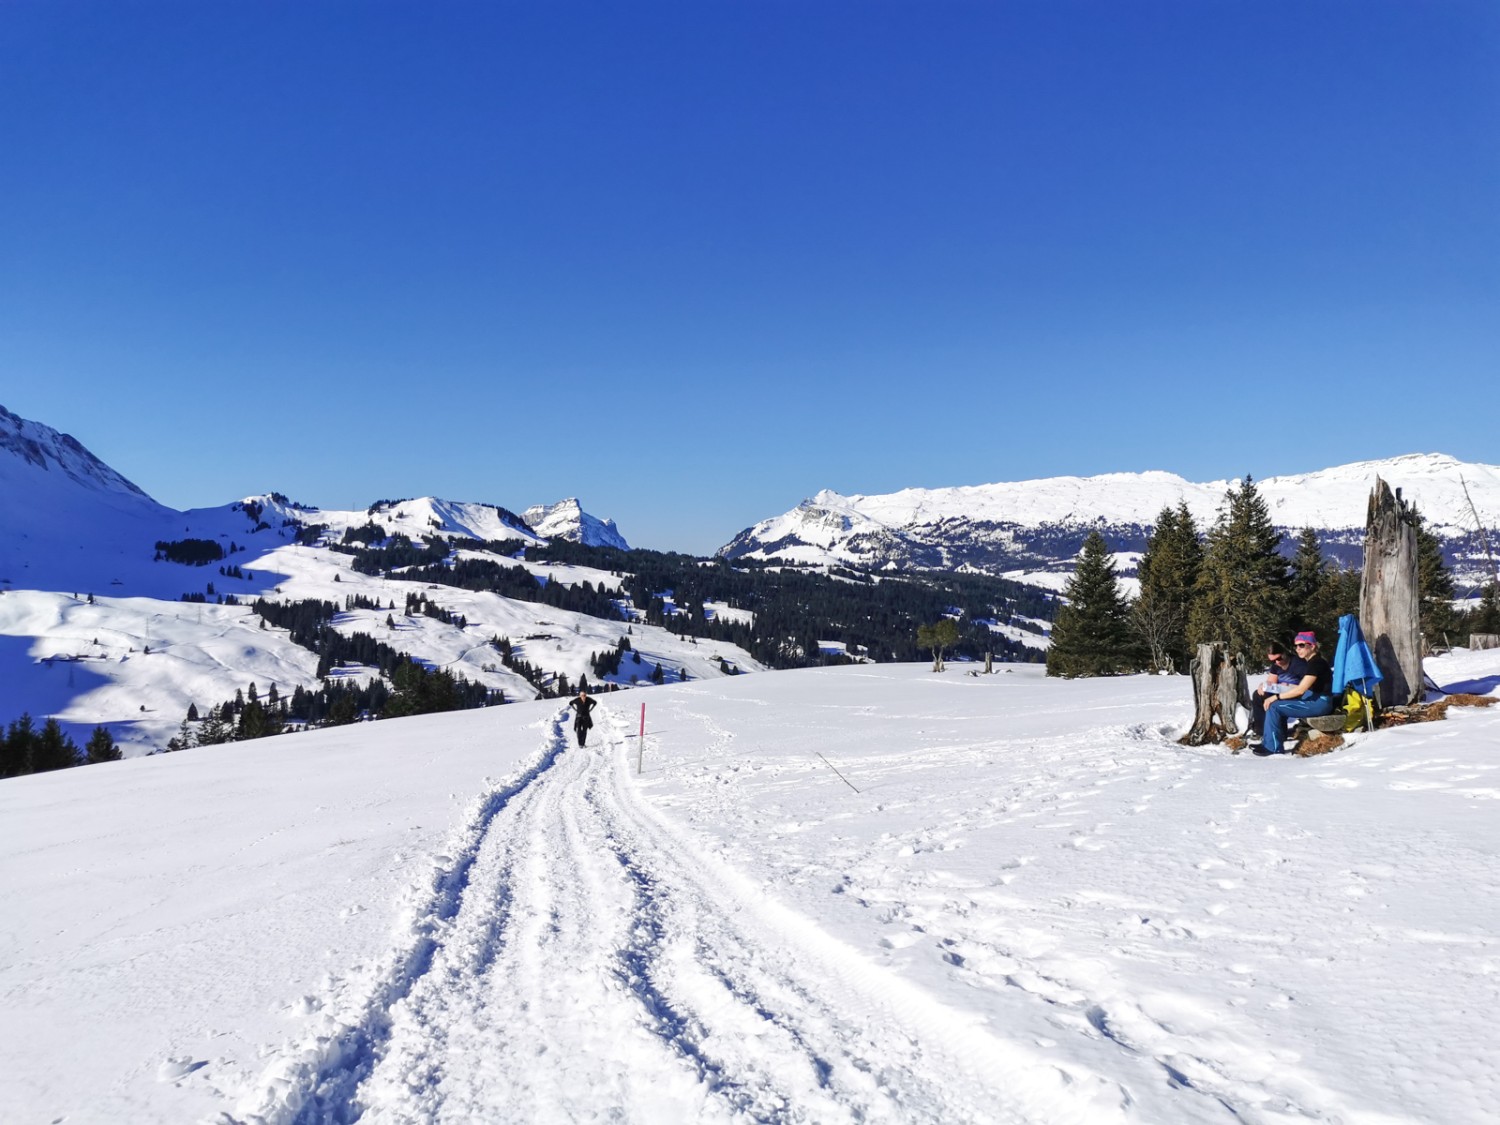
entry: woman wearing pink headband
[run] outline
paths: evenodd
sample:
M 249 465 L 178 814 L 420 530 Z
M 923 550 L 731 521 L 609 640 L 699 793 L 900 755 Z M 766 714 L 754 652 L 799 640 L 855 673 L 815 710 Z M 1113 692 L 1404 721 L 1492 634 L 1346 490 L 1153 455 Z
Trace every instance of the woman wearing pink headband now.
M 1305 663 L 1304 674 L 1298 683 L 1265 700 L 1264 745 L 1253 752 L 1259 756 L 1285 753 L 1287 720 L 1330 714 L 1334 708 L 1331 694 L 1332 670 L 1328 662 L 1320 655 L 1316 637 L 1310 630 L 1297 633 L 1294 642 L 1297 656 Z

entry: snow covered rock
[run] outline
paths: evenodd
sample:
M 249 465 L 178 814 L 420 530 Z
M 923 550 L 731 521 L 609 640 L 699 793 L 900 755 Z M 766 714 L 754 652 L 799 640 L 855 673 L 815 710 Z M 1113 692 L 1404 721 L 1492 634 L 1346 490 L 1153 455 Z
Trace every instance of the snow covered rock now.
M 550 539 L 560 538 L 588 546 L 608 547 L 623 550 L 631 549 L 612 520 L 602 520 L 583 511 L 577 498 L 568 498 L 551 505 L 535 505 L 525 510 L 522 518 L 539 534 Z

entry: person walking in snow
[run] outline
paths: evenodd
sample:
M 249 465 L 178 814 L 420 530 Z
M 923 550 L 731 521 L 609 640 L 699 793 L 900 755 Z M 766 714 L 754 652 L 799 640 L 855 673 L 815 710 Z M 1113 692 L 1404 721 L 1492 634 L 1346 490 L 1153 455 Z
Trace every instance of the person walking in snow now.
M 585 746 L 588 732 L 592 725 L 590 713 L 596 705 L 596 700 L 588 696 L 585 690 L 580 689 L 578 696 L 569 703 L 569 707 L 575 709 L 574 729 L 577 740 L 577 744 L 580 748 Z

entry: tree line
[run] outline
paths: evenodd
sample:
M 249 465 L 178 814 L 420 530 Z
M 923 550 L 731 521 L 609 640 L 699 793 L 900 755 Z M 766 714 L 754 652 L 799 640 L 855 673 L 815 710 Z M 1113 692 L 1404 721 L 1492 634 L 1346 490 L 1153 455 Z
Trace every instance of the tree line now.
M 0 731 L 0 778 L 7 778 L 120 759 L 122 755 L 106 727 L 97 725 L 81 751 L 56 718 L 48 717 L 38 730 L 31 715 L 27 712 Z
M 953 611 L 964 619 L 961 635 L 953 650 L 954 656 L 977 659 L 989 652 L 1004 660 L 1040 660 L 1040 652 L 991 630 L 989 621 L 1008 622 L 1017 616 L 1050 619 L 1054 599 L 1044 591 L 1003 579 L 978 574 L 924 573 L 880 577 L 838 567 L 826 572 L 792 566 L 701 558 L 677 553 L 585 546 L 561 539 L 545 546 L 527 548 L 527 559 L 608 569 L 621 579 L 622 591 L 646 621 L 686 638 L 699 638 L 738 645 L 768 667 L 787 668 L 846 662 L 850 657 L 819 651 L 819 641 L 832 641 L 877 662 L 916 660 L 920 655 L 915 636 L 917 625 Z M 708 601 L 752 613 L 752 621 L 704 613 Z
M 1304 529 L 1289 552 L 1250 476 L 1228 491 L 1213 525 L 1203 534 L 1184 503 L 1161 510 L 1138 567 L 1140 594 L 1133 602 L 1121 593 L 1107 542 L 1096 530 L 1085 543 L 1055 622 L 1047 662 L 1049 675 L 1105 675 L 1145 670 L 1185 672 L 1198 643 L 1225 641 L 1230 650 L 1251 653 L 1275 640 L 1287 641 L 1294 632 L 1310 628 L 1331 651 L 1340 615 L 1359 613 L 1360 570 L 1326 559 L 1316 530 Z M 1491 594 L 1489 606 L 1462 615 L 1453 608 L 1454 587 L 1437 539 L 1418 518 L 1417 534 L 1421 628 L 1431 645 L 1500 625 L 1500 610 Z

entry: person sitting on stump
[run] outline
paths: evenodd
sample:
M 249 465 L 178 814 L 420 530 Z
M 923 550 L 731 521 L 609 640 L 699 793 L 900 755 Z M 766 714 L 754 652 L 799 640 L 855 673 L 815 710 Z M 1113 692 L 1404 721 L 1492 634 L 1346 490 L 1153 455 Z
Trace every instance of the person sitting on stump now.
M 1331 694 L 1332 668 L 1320 654 L 1315 634 L 1311 630 L 1297 633 L 1294 644 L 1297 656 L 1305 663 L 1304 674 L 1298 683 L 1282 690 L 1279 695 L 1265 699 L 1264 746 L 1253 750 L 1257 756 L 1286 753 L 1286 728 L 1288 720 L 1331 714 L 1334 707 Z
M 585 746 L 588 732 L 592 725 L 590 713 L 596 705 L 596 701 L 587 695 L 586 690 L 580 689 L 578 696 L 567 705 L 571 708 L 576 709 L 574 727 L 577 743 L 580 748 Z
M 1248 741 L 1253 746 L 1262 744 L 1267 699 L 1277 697 L 1291 686 L 1299 684 L 1306 671 L 1306 664 L 1302 659 L 1291 654 L 1281 642 L 1273 640 L 1268 647 L 1266 683 L 1253 693 L 1249 713 L 1249 730 Z

